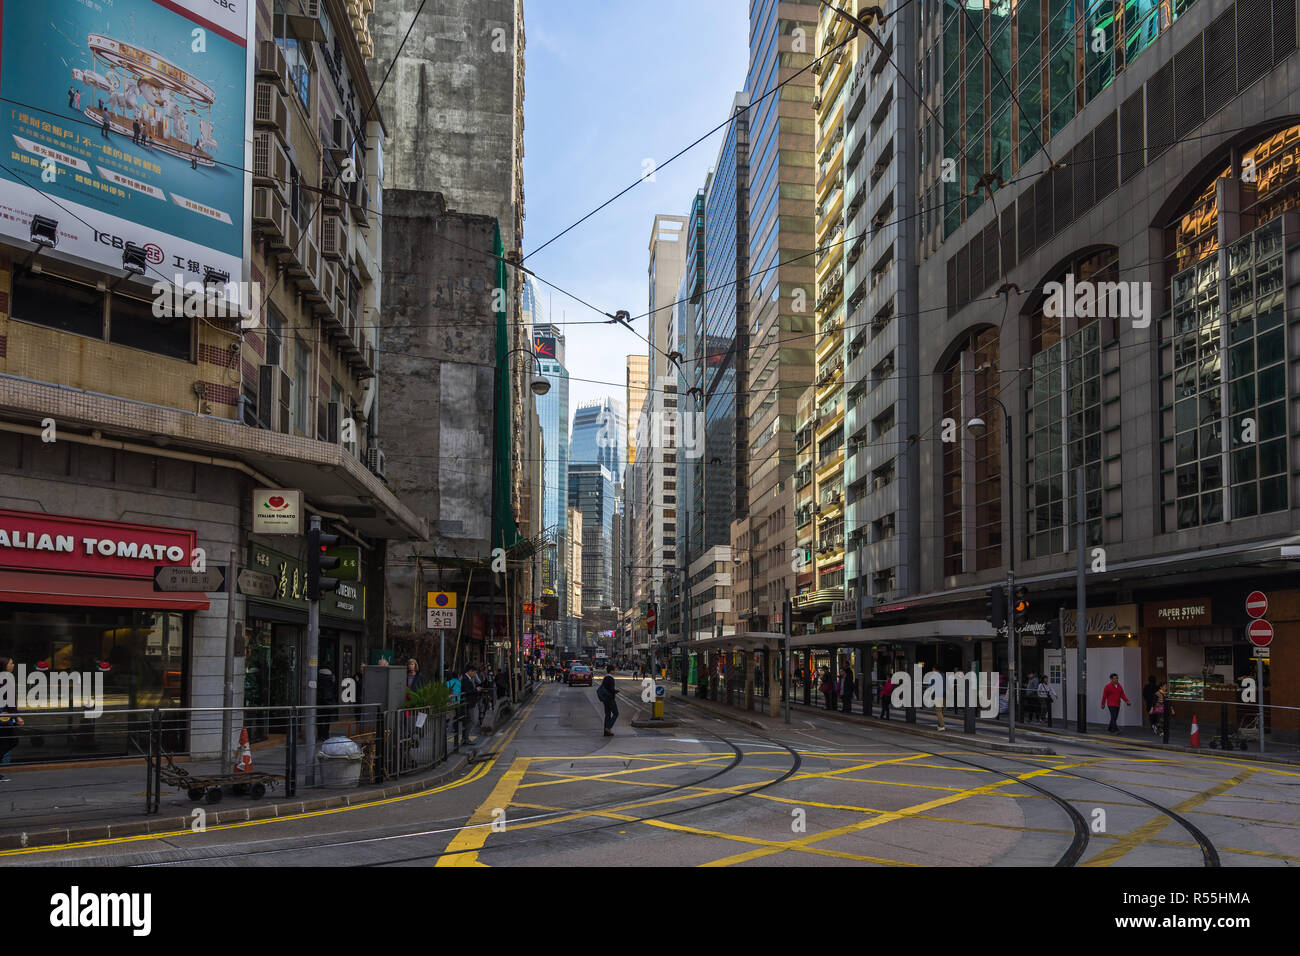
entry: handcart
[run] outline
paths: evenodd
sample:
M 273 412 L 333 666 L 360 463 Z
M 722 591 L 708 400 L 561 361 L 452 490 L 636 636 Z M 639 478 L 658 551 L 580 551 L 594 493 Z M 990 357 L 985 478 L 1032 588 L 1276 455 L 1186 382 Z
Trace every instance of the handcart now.
M 251 799 L 257 800 L 265 796 L 268 787 L 273 787 L 284 782 L 284 776 L 256 771 L 236 772 L 221 774 L 195 775 L 174 764 L 173 755 L 169 753 L 166 757 L 166 766 L 159 767 L 159 778 L 163 784 L 185 790 L 191 801 L 205 800 L 211 805 L 221 801 L 224 787 L 229 787 L 232 793 L 249 795 Z

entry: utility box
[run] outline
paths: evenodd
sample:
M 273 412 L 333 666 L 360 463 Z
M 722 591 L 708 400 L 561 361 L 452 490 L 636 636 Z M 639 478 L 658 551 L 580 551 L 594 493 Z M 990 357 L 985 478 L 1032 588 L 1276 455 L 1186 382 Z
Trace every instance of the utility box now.
M 364 683 L 361 689 L 361 702 L 368 705 L 378 704 L 384 712 L 400 709 L 404 705 L 407 691 L 406 677 L 407 669 L 403 667 L 380 665 L 368 665 L 364 674 Z M 372 706 L 367 710 L 374 711 Z

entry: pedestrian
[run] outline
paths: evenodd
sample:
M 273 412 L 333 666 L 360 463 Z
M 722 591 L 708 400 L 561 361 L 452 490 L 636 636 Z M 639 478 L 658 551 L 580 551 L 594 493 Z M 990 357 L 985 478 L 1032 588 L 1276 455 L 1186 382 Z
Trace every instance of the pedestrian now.
M 420 672 L 419 663 L 415 658 L 409 658 L 407 664 L 406 684 L 409 691 L 416 691 L 423 687 L 427 683 Z
M 824 709 L 829 710 L 834 709 L 833 700 L 835 693 L 835 685 L 833 681 L 828 667 L 823 667 L 821 673 L 820 691 L 824 699 Z
M 939 731 L 946 731 L 944 710 L 945 702 L 945 684 L 943 672 L 936 669 L 934 673 L 938 674 L 937 689 L 938 693 L 935 700 L 935 709 L 937 725 L 936 729 Z
M 1148 682 L 1143 686 L 1142 695 L 1144 703 L 1144 711 L 1153 730 L 1155 729 L 1157 723 L 1153 711 L 1156 695 L 1159 688 L 1156 675 L 1149 675 Z
M 1154 695 L 1151 711 L 1151 724 L 1153 732 L 1157 735 L 1161 734 L 1168 721 L 1174 714 L 1174 709 L 1169 699 L 1168 681 L 1160 683 Z
M 1029 672 L 1025 683 L 1022 698 L 1022 708 L 1025 724 L 1033 722 L 1037 708 L 1037 680 L 1035 672 Z
M 888 721 L 891 704 L 891 699 L 894 688 L 892 677 L 888 677 L 882 687 L 880 695 L 881 699 L 881 719 Z
M 841 687 L 840 692 L 842 703 L 842 709 L 844 713 L 851 713 L 851 703 L 855 693 L 856 686 L 853 672 L 849 664 L 845 663 L 841 670 Z
M 496 697 L 497 701 L 510 699 L 510 683 L 507 671 L 503 669 L 497 672 L 494 679 Z
M 480 692 L 477 678 L 478 672 L 477 667 L 471 663 L 466 668 L 461 678 L 461 706 L 463 711 L 461 715 L 462 725 L 466 736 L 477 728 L 477 715 Z
M 612 729 L 619 716 L 616 698 L 617 690 L 612 667 L 607 667 L 606 674 L 597 692 L 598 698 L 604 706 L 604 736 L 614 736 Z
M 16 706 L 9 705 L 0 707 L 0 764 L 6 764 L 10 762 L 12 754 L 19 742 L 19 727 L 23 726 L 24 720 L 16 715 Z M 14 659 L 7 657 L 0 657 L 0 672 L 13 673 L 15 666 Z M 0 773 L 0 782 L 6 782 L 10 779 Z
M 1040 675 L 1037 691 L 1039 707 L 1040 720 L 1045 716 L 1047 726 L 1052 728 L 1052 704 L 1057 698 L 1049 683 L 1047 674 Z
M 1102 709 L 1109 709 L 1110 717 L 1108 731 L 1114 734 L 1120 733 L 1117 722 L 1120 700 L 1124 702 L 1126 706 L 1132 706 L 1121 685 L 1117 674 L 1112 673 L 1108 684 L 1104 687 L 1103 692 Z

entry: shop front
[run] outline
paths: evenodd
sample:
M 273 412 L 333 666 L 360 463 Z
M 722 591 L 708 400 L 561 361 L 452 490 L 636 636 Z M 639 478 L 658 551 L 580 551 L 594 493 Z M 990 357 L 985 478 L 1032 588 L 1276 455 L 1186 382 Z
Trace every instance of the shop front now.
M 151 709 L 183 706 L 189 697 L 189 661 L 195 614 L 210 607 L 206 594 L 155 592 L 155 567 L 189 565 L 197 537 L 193 530 L 0 509 L 0 655 L 11 659 L 28 674 L 26 687 L 15 686 L 17 712 L 25 720 L 10 761 L 23 762 L 119 756 L 132 752 L 131 735 L 142 733 Z M 173 720 L 170 747 L 185 749 L 183 721 Z
M 253 741 L 265 740 L 271 733 L 283 733 L 283 716 L 270 709 L 301 704 L 301 656 L 305 650 L 307 614 L 306 570 L 303 561 L 252 542 L 249 555 L 250 567 L 275 578 L 276 588 L 274 595 L 248 600 L 246 609 L 244 683 L 245 722 Z
M 1102 689 L 1112 673 L 1117 674 L 1131 705 L 1120 709 L 1117 722 L 1121 726 L 1141 727 L 1146 717 L 1141 695 L 1144 672 L 1143 651 L 1139 634 L 1139 606 L 1135 604 L 1085 608 L 1086 641 L 1087 719 L 1094 722 L 1109 718 L 1101 708 Z M 1078 642 L 1076 609 L 1066 607 L 1062 612 L 1063 649 L 1043 650 L 1041 667 L 1047 672 L 1057 698 L 1052 706 L 1054 719 L 1076 720 L 1078 687 L 1077 656 Z

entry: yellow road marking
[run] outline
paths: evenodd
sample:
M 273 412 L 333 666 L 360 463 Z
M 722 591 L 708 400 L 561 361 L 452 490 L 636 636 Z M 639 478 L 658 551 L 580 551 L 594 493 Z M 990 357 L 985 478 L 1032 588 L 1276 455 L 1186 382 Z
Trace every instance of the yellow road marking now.
M 389 805 L 426 797 L 464 786 L 479 780 L 491 770 L 498 758 L 494 756 L 460 779 L 429 790 L 340 807 L 257 820 L 211 825 L 201 832 L 209 833 L 269 824 L 288 822 Z M 168 831 L 23 849 L 0 850 L 0 857 L 27 855 L 115 845 L 197 835 L 194 831 L 188 829 Z M 517 725 L 501 744 L 502 751 L 508 745 L 523 726 L 524 716 L 536 703 L 536 697 L 521 714 Z
M 1090 867 L 1108 867 L 1142 844 L 1150 840 L 1175 821 L 1156 810 L 1157 816 L 1123 836 L 1115 843 L 1083 864 Z M 1178 813 L 1192 809 L 1232 788 L 1255 774 L 1255 768 L 1250 768 L 1230 780 L 1223 781 L 1206 791 L 1169 809 Z
M 865 830 L 976 796 L 989 794 L 998 789 L 1015 784 L 1019 780 L 1005 779 L 995 781 L 948 796 L 929 801 L 896 811 L 885 811 L 873 818 L 814 834 L 809 834 L 794 840 L 773 842 L 771 846 L 720 859 L 703 865 L 710 867 L 729 866 L 765 857 L 790 850 L 800 850 L 811 844 Z M 1020 779 L 1039 775 L 1047 771 L 1036 770 L 1020 775 Z
M 439 857 L 435 866 L 480 866 L 477 851 L 483 847 L 492 829 L 488 824 L 493 824 L 499 819 L 505 822 L 505 812 L 529 765 L 529 758 L 521 757 L 516 759 L 501 777 L 487 798 L 470 817 L 465 828 L 460 830 L 447 845 L 444 856 Z

